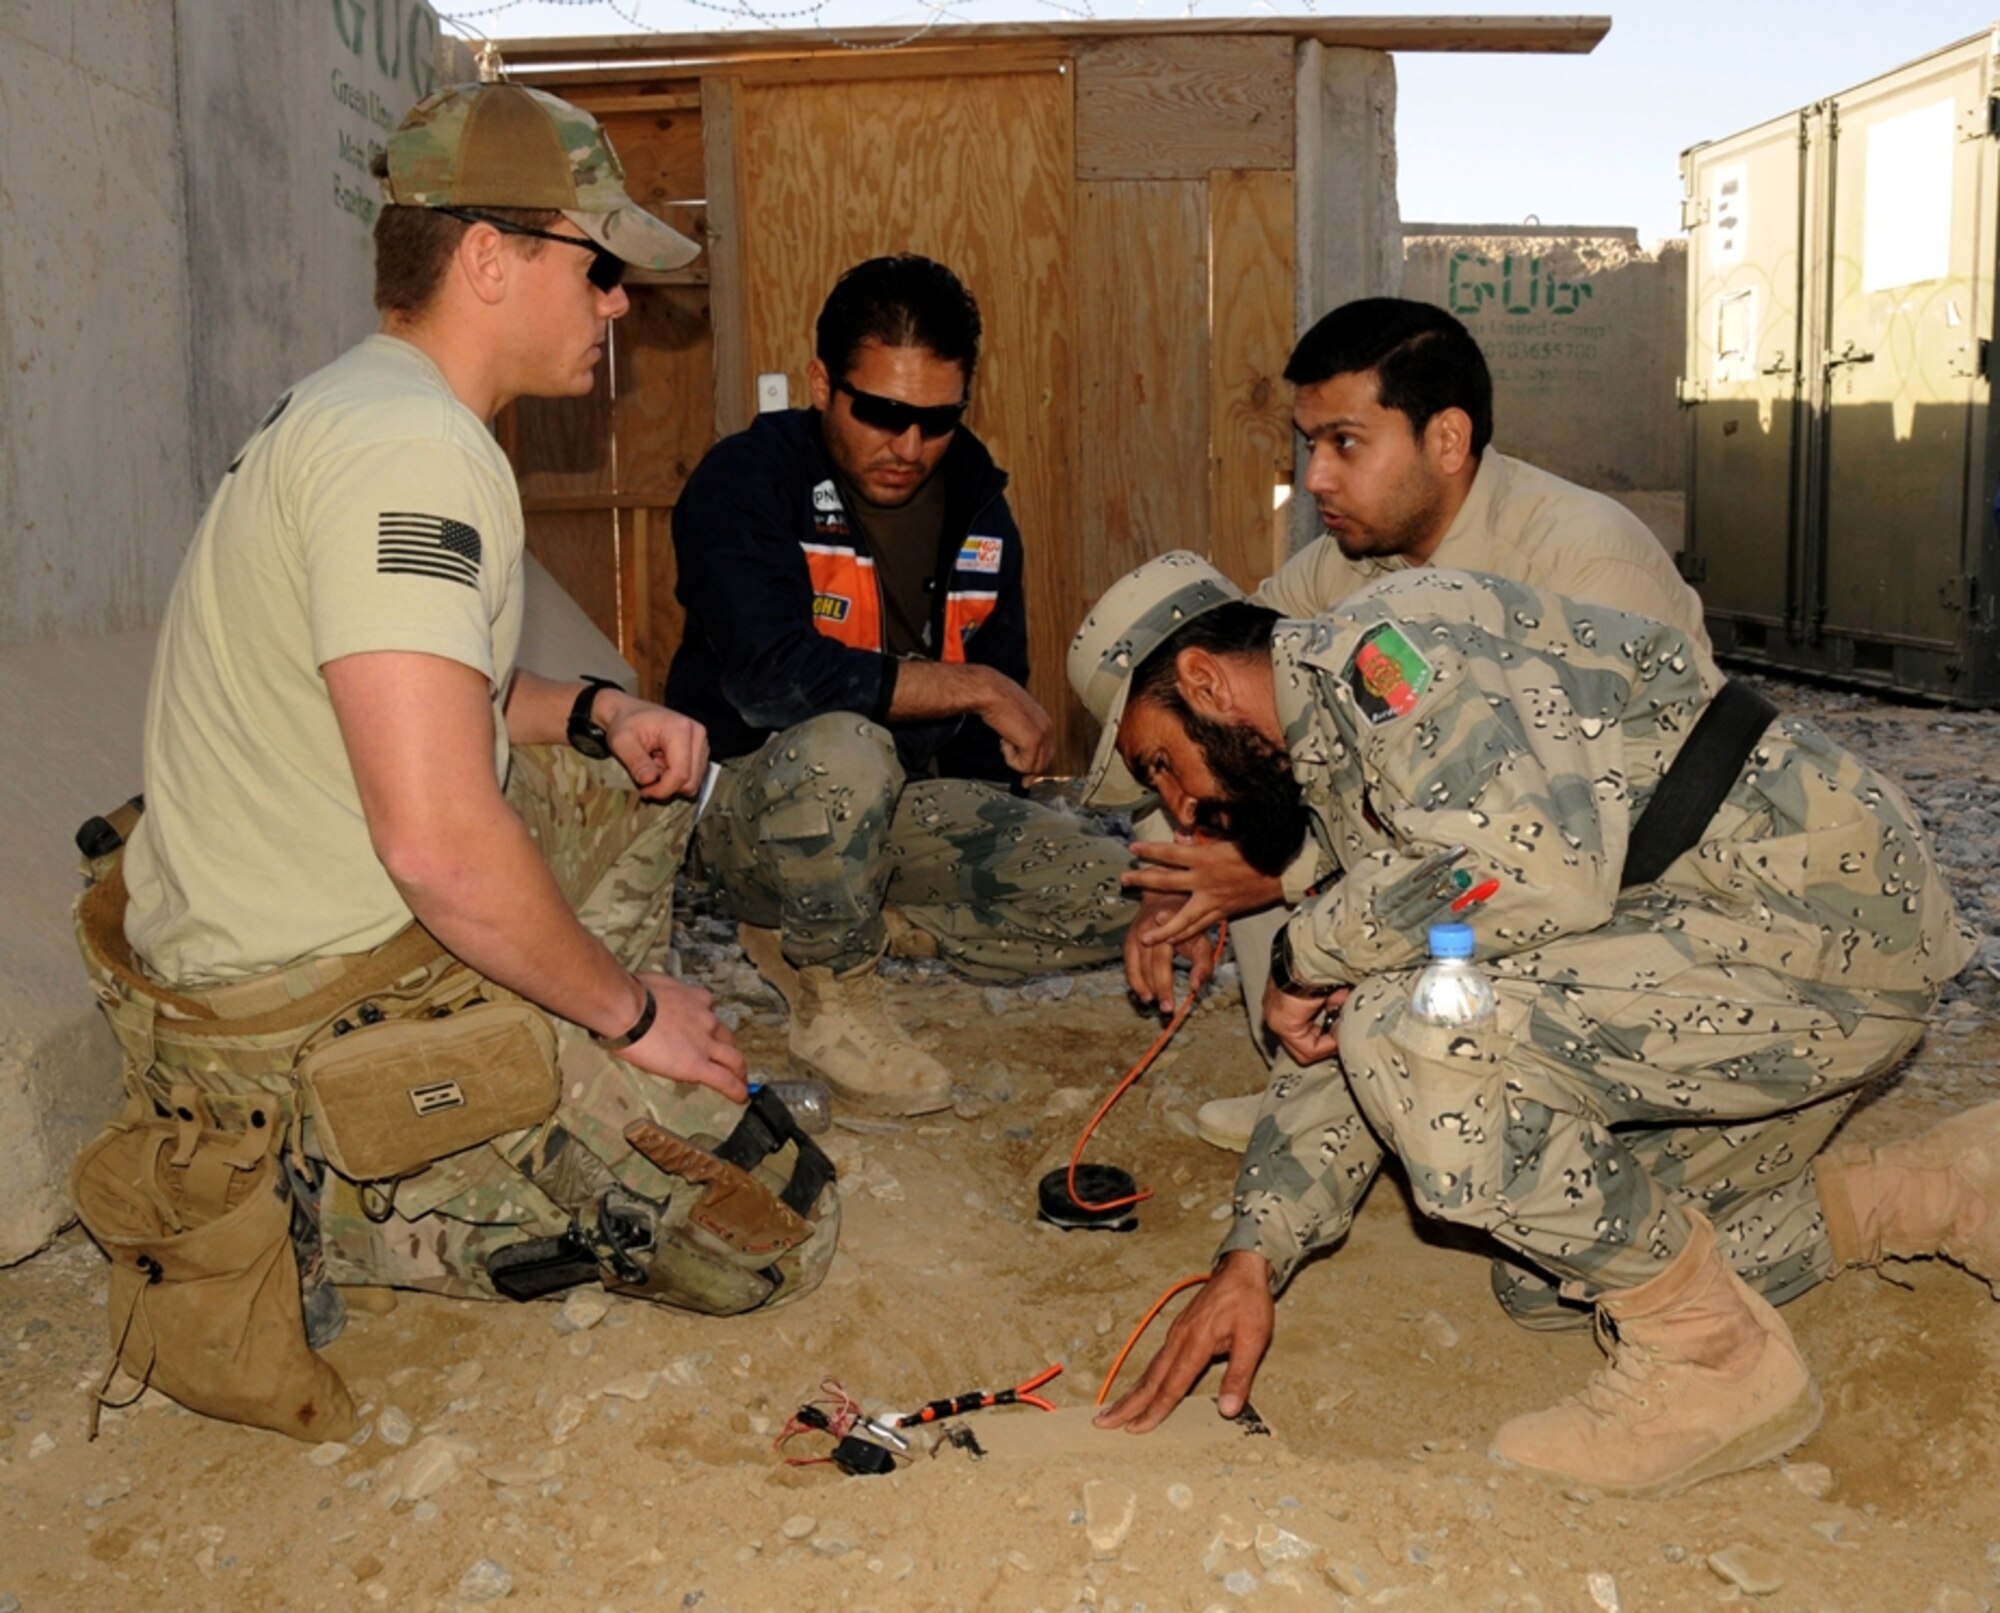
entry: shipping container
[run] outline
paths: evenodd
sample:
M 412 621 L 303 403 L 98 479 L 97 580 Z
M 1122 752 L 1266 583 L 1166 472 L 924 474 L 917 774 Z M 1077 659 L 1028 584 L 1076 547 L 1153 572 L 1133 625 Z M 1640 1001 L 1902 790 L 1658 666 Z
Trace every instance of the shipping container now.
M 2000 704 L 2000 548 L 1995 509 L 2000 443 L 1989 402 L 1996 315 L 1996 211 L 2000 211 L 1999 26 L 1850 90 L 1682 154 L 1683 220 L 1689 239 L 1687 346 L 1680 388 L 1688 453 L 1686 542 L 1680 564 L 1703 597 L 1717 650 L 1727 657 L 1972 705 Z

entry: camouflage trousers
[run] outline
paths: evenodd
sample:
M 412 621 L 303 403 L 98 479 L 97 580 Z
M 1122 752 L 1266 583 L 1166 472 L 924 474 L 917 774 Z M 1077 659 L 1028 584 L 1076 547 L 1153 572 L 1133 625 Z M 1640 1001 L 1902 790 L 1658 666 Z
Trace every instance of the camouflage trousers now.
M 885 904 L 936 939 L 939 955 L 972 978 L 1001 980 L 1115 959 L 1136 904 L 1118 884 L 1130 860 L 1122 841 L 1095 831 L 1071 814 L 972 780 L 907 779 L 887 730 L 848 712 L 813 718 L 772 737 L 758 751 L 725 765 L 696 839 L 697 865 L 738 919 L 781 931 L 784 954 L 793 964 L 847 969 L 880 955 L 885 943 Z
M 1407 1010 L 1415 970 L 1376 976 L 1356 987 L 1339 1020 L 1339 1057 L 1303 1071 L 1282 1057 L 1237 1181 L 1237 1224 L 1224 1247 L 1262 1247 L 1284 1278 L 1307 1253 L 1340 1237 L 1388 1148 L 1396 1154 L 1425 1215 L 1488 1232 L 1505 1250 L 1492 1267 L 1496 1296 L 1515 1319 L 1533 1328 L 1583 1325 L 1596 1295 L 1643 1284 L 1686 1245 L 1689 1207 L 1713 1222 L 1719 1245 L 1739 1276 L 1774 1304 L 1794 1298 L 1834 1272 L 1811 1163 L 1870 1080 L 1893 1068 L 1920 1038 L 1932 994 L 1847 992 L 1765 971 L 1696 958 L 1642 914 L 1507 960 L 1496 968 L 1497 1022 L 1473 1033 L 1421 1024 Z
M 730 1134 L 742 1110 L 711 1089 L 656 1077 L 599 1049 L 584 1029 L 558 1019 L 555 1024 L 560 1095 L 552 1122 L 444 1158 L 397 1183 L 390 1203 L 321 1165 L 317 1212 L 327 1274 L 334 1283 L 403 1287 L 471 1298 L 495 1298 L 484 1267 L 488 1254 L 525 1239 L 557 1235 L 612 1182 L 659 1203 L 686 1196 L 689 1185 L 661 1171 L 623 1140 L 627 1121 L 648 1118 L 692 1141 L 711 1144 Z M 592 762 L 567 747 L 516 747 L 506 797 L 528 827 L 577 916 L 627 968 L 659 967 L 669 941 L 673 884 L 694 827 L 691 802 L 644 802 L 616 761 Z M 226 987 L 206 996 L 228 1018 L 255 1012 L 274 992 L 294 998 L 338 975 L 343 961 L 334 957 Z M 840 1225 L 836 1185 L 824 1188 L 814 1238 L 791 1257 L 796 1276 L 782 1297 L 796 1298 L 818 1284 L 831 1260 Z

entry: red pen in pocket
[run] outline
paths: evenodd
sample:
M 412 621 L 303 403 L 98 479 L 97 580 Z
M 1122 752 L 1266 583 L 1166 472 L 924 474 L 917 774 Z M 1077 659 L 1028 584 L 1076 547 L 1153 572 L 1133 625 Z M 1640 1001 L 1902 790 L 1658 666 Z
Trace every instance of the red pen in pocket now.
M 1499 891 L 1501 885 L 1497 878 L 1490 878 L 1463 893 L 1451 902 L 1450 909 L 1453 913 L 1460 913 L 1483 904 Z

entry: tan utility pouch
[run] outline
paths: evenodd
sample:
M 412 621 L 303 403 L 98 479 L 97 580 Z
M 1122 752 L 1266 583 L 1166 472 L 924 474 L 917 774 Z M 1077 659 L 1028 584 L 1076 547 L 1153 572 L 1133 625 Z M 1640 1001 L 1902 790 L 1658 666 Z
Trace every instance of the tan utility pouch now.
M 197 1412 L 315 1442 L 346 1438 L 356 1427 L 355 1409 L 339 1373 L 306 1345 L 298 1270 L 289 1232 L 291 1205 L 274 1147 L 279 1131 L 272 1111 L 259 1129 L 230 1134 L 206 1124 L 192 1087 L 174 1092 L 175 1118 L 157 1119 L 135 1107 L 81 1151 L 69 1183 L 76 1212 L 112 1262 L 108 1308 L 113 1348 L 126 1373 Z
M 554 1031 L 545 1015 L 520 1002 L 486 1001 L 437 1018 L 386 1019 L 323 1042 L 301 1060 L 295 1073 L 305 1109 L 314 1121 L 318 1149 L 336 1172 L 356 1182 L 389 1181 L 412 1175 L 434 1161 L 509 1133 L 540 1125 L 553 1114 L 559 1094 Z

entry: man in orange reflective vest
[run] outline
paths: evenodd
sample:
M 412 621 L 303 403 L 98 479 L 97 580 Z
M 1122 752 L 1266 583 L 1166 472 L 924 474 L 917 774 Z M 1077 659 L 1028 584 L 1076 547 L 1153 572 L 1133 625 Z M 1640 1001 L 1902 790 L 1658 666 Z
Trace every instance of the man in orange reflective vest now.
M 850 1106 L 884 1114 L 926 1113 L 950 1102 L 951 1074 L 898 1024 L 883 998 L 876 966 L 891 939 L 982 978 L 1000 979 L 1116 958 L 1136 903 L 1119 888 L 1124 845 L 1017 793 L 1021 775 L 1046 770 L 1053 757 L 1053 722 L 1029 692 L 1021 539 L 1005 499 L 1006 475 L 963 423 L 982 330 L 975 301 L 948 267 L 911 254 L 862 262 L 840 277 L 820 314 L 807 376 L 813 408 L 765 414 L 703 457 L 675 510 L 674 537 L 687 629 L 666 683 L 673 706 L 705 723 L 722 775 L 696 837 L 697 864 L 745 924 L 745 949 L 791 1003 L 790 1052 Z

